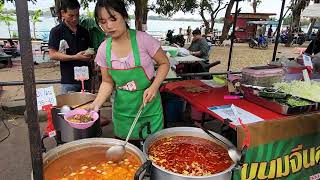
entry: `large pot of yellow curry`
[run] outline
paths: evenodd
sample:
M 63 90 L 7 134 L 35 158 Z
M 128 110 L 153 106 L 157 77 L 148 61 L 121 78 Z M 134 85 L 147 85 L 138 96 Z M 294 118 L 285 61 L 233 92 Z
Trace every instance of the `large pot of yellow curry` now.
M 133 180 L 136 172 L 139 168 L 146 160 L 145 156 L 138 148 L 133 145 L 128 143 L 126 146 L 127 151 L 122 161 L 116 162 L 108 161 L 105 156 L 105 151 L 109 146 L 123 144 L 123 141 L 109 138 L 90 138 L 75 141 L 61 145 L 47 152 L 44 156 L 44 176 L 45 180 Z

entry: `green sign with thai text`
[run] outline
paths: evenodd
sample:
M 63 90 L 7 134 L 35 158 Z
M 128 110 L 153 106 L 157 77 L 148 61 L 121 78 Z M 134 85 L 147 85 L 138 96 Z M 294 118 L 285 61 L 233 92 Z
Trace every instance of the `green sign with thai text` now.
M 256 180 L 273 179 L 300 180 L 320 180 L 320 133 L 315 134 L 292 138 L 287 140 L 277 141 L 268 144 L 264 144 L 257 147 L 249 148 L 246 154 L 245 162 L 241 169 L 235 171 L 234 176 L 234 180 L 251 180 L 258 179 Z

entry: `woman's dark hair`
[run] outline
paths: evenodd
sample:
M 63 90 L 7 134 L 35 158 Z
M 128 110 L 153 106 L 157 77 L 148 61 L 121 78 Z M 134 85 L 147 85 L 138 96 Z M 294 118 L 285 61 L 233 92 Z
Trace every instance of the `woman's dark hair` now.
M 79 4 L 78 0 L 57 0 L 56 3 L 56 10 L 58 18 L 61 19 L 61 10 L 64 10 L 66 13 L 67 9 L 73 10 L 76 9 L 80 9 L 80 2 Z
M 100 25 L 99 24 L 99 18 L 98 16 L 100 7 L 101 8 L 105 8 L 108 13 L 110 14 L 111 18 L 116 19 L 113 13 L 111 12 L 112 10 L 117 12 L 125 19 L 129 19 L 129 16 L 127 12 L 126 6 L 123 0 L 97 0 L 94 13 L 96 24 Z M 126 22 L 126 27 L 129 28 L 129 26 Z

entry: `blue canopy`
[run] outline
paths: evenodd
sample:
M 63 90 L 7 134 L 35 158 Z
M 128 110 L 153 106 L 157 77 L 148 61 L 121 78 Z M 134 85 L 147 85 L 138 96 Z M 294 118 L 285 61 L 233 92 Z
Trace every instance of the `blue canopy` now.
M 247 21 L 247 24 L 252 24 L 267 25 L 278 25 L 279 22 L 277 21 Z

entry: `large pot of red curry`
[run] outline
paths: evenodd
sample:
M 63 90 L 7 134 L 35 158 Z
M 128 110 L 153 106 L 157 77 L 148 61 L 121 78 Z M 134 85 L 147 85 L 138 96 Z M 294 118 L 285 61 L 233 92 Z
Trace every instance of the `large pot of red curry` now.
M 109 146 L 122 144 L 125 142 L 117 139 L 105 138 L 89 138 L 70 142 L 57 147 L 49 151 L 45 154 L 43 159 L 44 165 L 44 180 L 96 180 L 100 179 L 107 180 L 129 180 L 133 179 L 136 172 L 142 164 L 146 162 L 146 158 L 140 149 L 129 143 L 126 146 L 126 154 L 123 160 L 117 163 L 107 160 L 104 153 Z
M 227 148 L 217 142 L 209 136 L 201 129 L 192 127 L 176 127 L 162 130 L 148 137 L 144 144 L 143 150 L 148 159 L 152 161 L 151 180 L 197 180 L 201 179 L 206 180 L 231 180 L 232 171 L 235 166 L 235 164 L 228 155 Z M 234 146 L 231 142 L 222 136 L 213 132 L 213 134 L 231 147 Z

